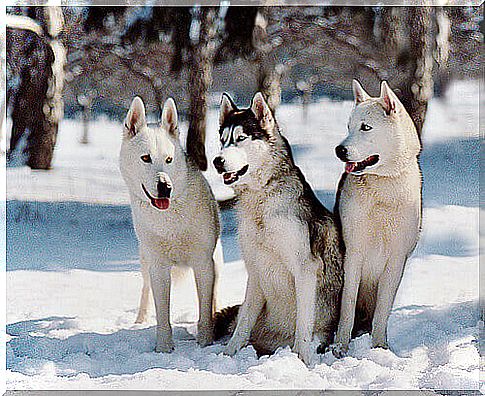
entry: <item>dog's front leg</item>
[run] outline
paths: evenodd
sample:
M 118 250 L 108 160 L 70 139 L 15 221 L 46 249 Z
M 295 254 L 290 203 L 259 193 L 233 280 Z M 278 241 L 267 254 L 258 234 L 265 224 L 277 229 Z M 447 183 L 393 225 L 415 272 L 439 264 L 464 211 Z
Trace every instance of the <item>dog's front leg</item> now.
M 143 280 L 143 284 L 142 289 L 138 313 L 135 323 L 140 324 L 138 323 L 143 323 L 146 319 L 148 308 L 148 304 L 150 289 L 150 278 L 148 268 L 148 264 L 142 247 L 140 247 L 140 257 L 141 271 Z
M 213 262 L 212 256 L 205 261 L 211 264 L 209 264 L 204 266 L 198 265 L 192 267 L 194 271 L 199 304 L 199 315 L 197 341 L 202 346 L 207 346 L 213 342 L 213 320 L 212 316 L 213 312 L 213 301 L 215 278 L 214 262 Z
M 379 279 L 376 306 L 372 326 L 372 346 L 374 347 L 388 348 L 387 337 L 387 328 L 388 320 L 400 282 L 402 277 L 406 259 L 406 255 L 398 255 L 398 256 L 390 258 L 382 274 Z
M 155 261 L 151 263 L 149 270 L 152 291 L 155 303 L 157 323 L 157 331 L 156 352 L 163 352 L 168 353 L 173 351 L 174 347 L 172 336 L 172 330 L 170 324 L 170 291 L 171 283 L 170 266 Z
M 358 291 L 361 279 L 362 263 L 360 255 L 356 252 L 351 247 L 348 247 L 344 263 L 344 281 L 341 304 L 340 317 L 335 343 L 332 347 L 333 354 L 337 357 L 343 357 L 347 352 L 351 337 L 351 334 L 354 323 L 356 306 Z
M 295 271 L 296 310 L 297 310 L 295 338 L 293 350 L 305 364 L 310 365 L 312 353 L 310 348 L 313 334 L 315 315 L 316 285 L 317 280 L 316 271 L 317 265 L 308 259 L 308 262 L 303 263 L 304 267 Z
M 224 349 L 223 353 L 232 356 L 249 343 L 251 332 L 262 309 L 265 301 L 264 296 L 257 280 L 257 275 L 252 275 L 249 272 L 245 298 L 245 299 L 241 307 L 238 317 L 236 328 L 230 340 Z

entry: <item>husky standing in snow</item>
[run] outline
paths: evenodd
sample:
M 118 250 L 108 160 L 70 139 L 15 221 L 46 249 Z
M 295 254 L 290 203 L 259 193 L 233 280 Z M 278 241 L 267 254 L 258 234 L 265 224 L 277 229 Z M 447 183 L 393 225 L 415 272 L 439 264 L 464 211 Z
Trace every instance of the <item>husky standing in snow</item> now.
M 216 243 L 219 237 L 219 221 L 217 204 L 209 186 L 201 173 L 184 152 L 179 143 L 177 111 L 173 99 L 168 99 L 163 108 L 161 126 L 147 126 L 144 105 L 139 97 L 134 98 L 125 121 L 120 157 L 120 170 L 129 190 L 134 226 L 138 237 L 143 285 L 137 323 L 143 322 L 146 316 L 150 285 L 152 290 L 155 303 L 157 323 L 157 333 L 156 352 L 171 352 L 174 347 L 170 322 L 170 306 L 171 268 L 175 266 L 187 266 L 193 268 L 197 288 L 199 304 L 199 316 L 197 340 L 201 346 L 210 344 L 213 340 L 213 303 L 215 299 L 214 286 L 217 274 L 213 258 Z
M 310 346 L 314 334 L 320 339 L 320 351 L 331 343 L 337 326 L 340 297 L 343 278 L 341 239 L 332 214 L 319 202 L 300 170 L 294 163 L 290 147 L 286 139 L 281 135 L 275 119 L 261 93 L 256 93 L 249 109 L 239 110 L 228 95 L 222 95 L 220 126 L 221 153 L 213 161 L 225 184 L 233 186 L 237 197 L 237 204 L 239 240 L 248 275 L 245 299 L 239 310 L 236 327 L 223 353 L 233 355 L 250 342 L 259 354 L 273 353 L 278 347 L 290 345 L 305 363 L 310 364 L 312 352 Z M 224 334 L 217 324 L 232 325 L 238 310 L 231 307 L 216 316 L 216 334 Z
M 421 149 L 419 138 L 412 120 L 402 104 L 386 83 L 382 81 L 380 98 L 371 98 L 355 79 L 353 85 L 355 104 L 348 125 L 348 136 L 336 149 L 336 154 L 346 165 L 340 184 L 337 201 L 337 209 L 340 216 L 346 252 L 344 264 L 345 276 L 339 325 L 334 350 L 335 356 L 342 356 L 347 352 L 352 330 L 355 335 L 371 331 L 373 347 L 387 348 L 387 323 L 402 276 L 405 264 L 417 243 L 421 222 L 421 174 L 417 158 Z

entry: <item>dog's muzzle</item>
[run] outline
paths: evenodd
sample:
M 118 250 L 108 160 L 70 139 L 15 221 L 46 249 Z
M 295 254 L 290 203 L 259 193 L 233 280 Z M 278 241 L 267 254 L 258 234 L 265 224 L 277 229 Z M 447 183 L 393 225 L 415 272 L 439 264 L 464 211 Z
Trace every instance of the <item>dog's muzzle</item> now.
M 225 172 L 225 168 L 224 167 L 225 161 L 223 157 L 219 156 L 218 156 L 214 158 L 213 163 L 215 168 L 219 174 L 221 174 Z
M 232 184 L 235 182 L 248 171 L 249 165 L 245 165 L 244 167 L 237 171 L 231 172 L 224 172 L 223 175 L 223 179 L 225 184 L 228 185 Z
M 157 174 L 157 197 L 152 196 L 145 186 L 142 184 L 142 188 L 145 194 L 150 201 L 151 205 L 160 210 L 165 210 L 169 208 L 170 202 L 170 198 L 172 190 L 172 184 L 168 176 L 165 173 L 161 172 Z
M 341 161 L 346 162 L 348 159 L 348 150 L 345 146 L 341 145 L 340 145 L 335 148 L 336 157 L 337 156 Z

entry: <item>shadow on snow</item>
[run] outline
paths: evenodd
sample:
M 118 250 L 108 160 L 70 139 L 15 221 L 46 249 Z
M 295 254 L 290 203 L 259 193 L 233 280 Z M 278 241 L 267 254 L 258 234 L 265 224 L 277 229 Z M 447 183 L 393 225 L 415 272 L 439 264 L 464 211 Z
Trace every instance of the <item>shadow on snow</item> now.
M 50 317 L 42 319 L 19 322 L 7 326 L 7 333 L 13 337 L 7 344 L 7 369 L 30 375 L 41 372 L 43 367 L 49 363 L 55 366 L 56 375 L 69 376 L 85 373 L 92 377 L 99 377 L 111 374 L 132 374 L 154 368 L 173 369 L 184 371 L 194 369 L 229 374 L 241 374 L 247 372 L 248 368 L 261 363 L 252 348 L 245 348 L 238 355 L 244 359 L 235 359 L 222 355 L 222 345 L 215 344 L 205 348 L 200 348 L 191 334 L 183 327 L 174 327 L 175 351 L 171 354 L 155 353 L 155 327 L 127 330 L 121 330 L 111 334 L 87 333 L 76 334 L 65 339 L 52 338 L 44 334 L 53 331 L 73 327 L 72 318 L 64 317 Z M 434 364 L 445 364 L 447 357 L 447 345 L 452 341 L 471 335 L 475 336 L 479 313 L 477 301 L 469 301 L 441 309 L 437 309 L 423 306 L 409 306 L 396 309 L 391 316 L 389 334 L 391 347 L 399 355 L 406 355 L 416 347 L 427 346 L 430 357 L 435 359 Z
M 135 270 L 139 268 L 136 236 L 132 224 L 130 207 L 126 205 L 97 205 L 78 202 L 41 202 L 7 201 L 7 270 L 55 270 L 82 269 L 104 271 L 116 271 Z M 479 198 L 479 157 L 480 141 L 476 139 L 457 139 L 431 144 L 425 147 L 420 159 L 424 180 L 423 190 L 425 207 L 437 207 L 444 205 L 478 206 Z M 233 207 L 221 210 L 222 224 L 222 240 L 225 262 L 241 259 L 237 239 L 237 226 Z M 451 233 L 439 236 L 439 241 L 429 240 L 425 246 L 421 243 L 418 247 L 419 254 L 444 254 L 461 256 L 469 254 L 459 235 Z M 328 209 L 332 210 L 334 205 L 335 191 L 319 190 L 315 194 Z M 294 151 L 297 162 L 304 161 L 306 156 L 314 155 L 312 145 L 296 145 Z

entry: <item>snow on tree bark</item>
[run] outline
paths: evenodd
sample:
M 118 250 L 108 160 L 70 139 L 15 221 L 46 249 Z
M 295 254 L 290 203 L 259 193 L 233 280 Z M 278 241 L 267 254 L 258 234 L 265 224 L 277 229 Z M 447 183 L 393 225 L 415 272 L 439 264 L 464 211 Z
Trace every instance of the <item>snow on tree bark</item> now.
M 412 26 L 412 33 L 409 34 L 409 49 L 412 67 L 410 77 L 407 83 L 403 88 L 403 102 L 415 124 L 419 135 L 421 134 L 427 110 L 428 102 L 432 97 L 433 93 L 433 80 L 432 73 L 433 65 L 431 32 L 432 28 L 431 7 L 423 6 L 418 7 L 411 7 L 408 15 L 409 26 Z
M 427 110 L 427 105 L 433 94 L 433 54 L 432 50 L 433 46 L 432 35 L 433 23 L 431 7 L 421 6 L 417 7 L 386 7 L 383 11 L 380 34 L 380 40 L 385 50 L 390 63 L 381 68 L 388 68 L 395 73 L 398 81 L 394 86 L 398 90 L 398 95 L 415 123 L 418 133 L 421 134 Z
M 12 114 L 12 136 L 10 144 L 10 154 L 14 151 L 22 135 L 28 131 L 26 150 L 28 154 L 27 165 L 34 169 L 50 169 L 56 141 L 59 123 L 63 116 L 63 105 L 62 94 L 64 83 L 64 69 L 66 62 L 66 52 L 62 43 L 59 39 L 59 35 L 63 28 L 64 22 L 62 7 L 47 6 L 38 10 L 44 22 L 43 34 L 39 35 L 37 21 L 24 16 L 20 18 L 11 18 L 12 23 L 9 27 L 26 30 L 37 34 L 27 46 L 25 52 L 28 63 L 21 73 L 21 80 L 18 92 L 15 99 Z
M 197 44 L 193 45 L 191 50 L 191 54 L 188 86 L 190 99 L 189 112 L 189 126 L 186 146 L 188 155 L 195 161 L 201 171 L 207 170 L 207 158 L 205 152 L 205 144 L 207 115 L 208 93 L 212 80 L 213 61 L 215 53 L 215 42 L 217 14 L 217 8 L 213 7 L 200 7 L 200 26 L 199 35 Z
M 256 18 L 255 26 L 253 32 L 253 44 L 256 49 L 256 61 L 259 67 L 258 84 L 258 89 L 263 95 L 267 102 L 270 109 L 274 112 L 281 102 L 281 85 L 282 67 L 277 63 L 276 56 L 269 41 L 266 29 L 267 25 L 267 18 L 268 8 L 262 7 Z

